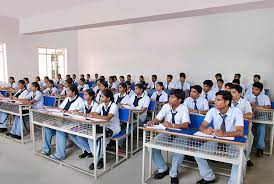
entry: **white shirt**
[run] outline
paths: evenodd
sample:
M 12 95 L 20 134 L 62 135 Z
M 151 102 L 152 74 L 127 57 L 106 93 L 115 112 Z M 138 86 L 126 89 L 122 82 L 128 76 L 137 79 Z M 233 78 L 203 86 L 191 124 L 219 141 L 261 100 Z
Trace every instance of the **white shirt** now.
M 60 94 L 62 96 L 66 96 L 68 88 L 64 87 L 63 88 L 63 89 Z
M 123 96 L 123 98 L 119 104 L 117 104 L 117 105 L 121 104 L 119 105 L 129 105 L 130 103 L 130 97 L 125 93 Z M 119 96 L 120 98 L 121 94 L 119 93 L 118 93 L 114 95 L 114 100 L 115 104 L 116 102 Z
M 31 84 L 29 82 L 26 86 L 27 89 L 30 93 L 31 89 Z
M 114 89 L 116 92 L 118 90 L 118 86 L 114 81 L 111 85 L 109 82 L 109 89 Z
M 79 96 L 78 96 L 76 100 L 71 104 L 68 110 L 76 110 L 80 112 L 84 112 L 85 104 L 83 99 Z M 64 109 L 67 103 L 73 100 L 75 100 L 69 97 L 66 97 L 62 103 L 61 102 L 60 108 L 63 109 Z
M 101 100 L 101 98 L 102 94 L 101 96 L 102 92 L 101 89 L 96 96 L 96 100 L 99 104 Z
M 240 109 L 243 114 L 250 113 L 252 113 L 252 108 L 250 102 L 245 99 L 242 98 L 241 97 L 237 103 L 234 103 L 232 100 L 231 107 L 236 107 Z
M 204 111 L 209 110 L 209 106 L 208 101 L 204 98 L 200 96 L 196 101 L 197 110 L 200 111 Z M 184 104 L 187 108 L 194 109 L 195 109 L 195 103 L 193 98 L 189 97 L 185 99 Z
M 48 95 L 52 94 L 57 95 L 58 93 L 58 89 L 55 87 L 51 88 L 52 89 L 48 88 L 43 91 L 44 94 Z
M 91 108 L 91 111 L 89 112 L 95 112 L 98 107 L 98 103 L 97 102 L 93 100 L 90 106 L 89 106 L 87 101 L 85 99 L 84 103 L 85 107 L 84 109 L 84 113 L 87 113 L 86 110 Z
M 144 122 L 146 119 L 147 114 L 147 110 L 149 106 L 150 102 L 150 100 L 149 96 L 145 95 L 145 92 L 144 94 L 143 92 L 142 97 L 138 102 L 138 106 L 136 108 L 133 104 L 135 100 L 136 95 L 132 95 L 130 98 L 130 105 L 131 109 L 141 110 L 142 108 L 146 108 L 146 109 L 142 114 L 141 113 L 139 117 L 141 122 Z
M 16 94 L 14 96 L 16 96 L 17 95 L 17 93 L 20 93 L 21 92 L 21 94 L 18 96 L 18 99 L 26 99 L 27 96 L 28 96 L 29 92 L 27 89 L 23 89 L 23 91 L 21 89 L 16 92 Z M 22 91 L 22 92 L 21 91 Z
M 266 95 L 261 93 L 261 95 L 260 93 L 257 97 L 258 105 L 260 106 L 264 106 L 271 105 L 271 102 L 269 96 Z M 250 95 L 245 99 L 247 100 L 251 103 L 255 103 L 256 99 L 256 96 L 252 94 Z
M 174 82 L 170 82 L 169 85 L 166 81 L 164 84 L 164 88 L 168 90 L 175 89 L 176 88 L 176 84 Z
M 155 89 L 156 87 L 157 81 L 154 82 L 152 81 L 148 84 L 147 89 Z
M 96 85 L 93 89 L 93 90 L 95 93 L 96 94 L 99 89 L 100 88 Z
M 18 85 L 16 83 L 10 84 L 12 83 L 8 83 L 6 86 L 6 87 L 10 87 L 16 90 L 18 89 Z
M 45 82 L 41 81 L 38 82 L 38 83 L 40 87 L 46 87 L 47 85 Z
M 208 96 L 207 94 L 207 100 L 210 101 L 214 101 L 216 96 L 215 95 L 216 93 L 212 90 L 211 90 L 207 92 Z M 206 94 L 203 90 L 201 96 L 205 98 L 206 100 Z
M 191 83 L 185 82 L 183 83 L 180 81 L 176 83 L 176 89 L 182 89 L 182 85 L 183 87 L 183 91 L 190 90 L 191 85 L 189 84 Z
M 168 123 L 173 123 L 172 120 L 172 113 L 176 113 L 174 117 L 175 123 L 175 124 L 190 123 L 189 112 L 187 107 L 182 104 L 180 104 L 173 112 L 171 105 L 167 104 L 165 104 L 161 109 L 159 113 L 157 114 L 156 119 L 160 120 L 160 121 L 164 119 L 164 120 L 170 122 Z
M 232 108 L 230 106 L 226 114 L 225 122 L 226 132 L 231 132 L 236 131 L 236 126 L 244 126 L 244 122 L 243 115 L 240 109 L 238 108 Z M 223 119 L 220 114 L 220 112 L 219 110 L 215 108 L 211 108 L 207 113 L 205 119 L 203 120 L 209 123 L 213 122 L 213 127 L 216 131 L 216 129 L 220 129 L 223 121 Z
M 135 92 L 134 91 L 130 89 L 129 93 L 128 91 L 127 94 L 129 97 L 136 95 L 135 94 Z
M 62 79 L 58 80 L 58 79 L 54 81 L 55 85 L 58 85 L 58 81 L 60 85 L 61 83 L 63 85 L 65 81 L 65 80 Z
M 43 96 L 41 92 L 37 90 L 33 95 L 33 92 L 30 92 L 26 97 L 26 99 L 30 100 L 34 99 L 36 101 L 33 105 L 32 108 L 34 109 L 38 109 L 42 108 L 44 101 L 44 100 Z
M 252 93 L 253 83 L 251 84 L 249 84 L 246 91 L 244 95 L 244 98 L 247 98 L 252 95 Z M 265 94 L 265 89 L 263 89 L 261 93 Z
M 83 92 L 87 90 L 88 88 L 89 90 L 89 88 L 88 84 L 84 84 L 83 86 L 80 85 L 76 88 L 78 88 L 78 90 Z M 81 89 L 82 89 L 82 90 L 81 91 Z
M 97 108 L 95 111 L 97 113 L 102 116 L 103 116 L 103 106 L 106 112 L 109 108 L 109 110 L 108 114 L 109 113 L 114 115 L 110 121 L 110 125 L 105 126 L 113 131 L 113 135 L 114 135 L 120 132 L 121 128 L 120 125 L 119 114 L 119 110 L 117 105 L 113 102 L 109 104 L 107 108 L 105 104 L 106 103 L 101 103 Z
M 163 92 L 162 90 L 161 95 L 159 98 L 159 102 L 168 102 L 168 98 L 169 98 L 168 94 L 164 91 Z M 151 97 L 151 99 L 156 100 L 157 96 L 159 93 L 160 92 L 157 91 L 153 92 L 153 93 Z

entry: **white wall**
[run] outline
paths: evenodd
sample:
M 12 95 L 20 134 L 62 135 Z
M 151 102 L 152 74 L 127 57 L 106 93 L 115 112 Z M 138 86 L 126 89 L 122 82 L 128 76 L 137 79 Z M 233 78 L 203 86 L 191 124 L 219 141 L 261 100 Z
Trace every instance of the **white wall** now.
M 77 31 L 72 31 L 56 33 L 36 35 L 23 35 L 19 34 L 19 23 L 17 19 L 10 18 L 4 17 L 0 17 L 0 23 L 1 27 L 0 32 L 0 42 L 7 43 L 7 50 L 8 76 L 14 76 L 18 80 L 24 77 L 29 77 L 32 81 L 36 75 L 37 76 L 39 71 L 38 62 L 38 56 L 37 49 L 38 47 L 59 48 L 67 48 L 68 54 L 68 73 L 78 72 L 78 65 L 77 61 L 78 57 L 77 53 L 78 45 Z
M 179 72 L 185 72 L 192 83 L 200 83 L 205 79 L 213 79 L 214 74 L 218 72 L 223 73 L 226 81 L 231 80 L 235 72 L 243 74 L 243 82 L 247 82 L 251 80 L 254 73 L 262 74 L 265 87 L 274 90 L 273 75 L 274 60 L 274 26 L 273 22 L 274 16 L 274 9 L 265 9 L 263 10 L 254 10 L 245 12 L 221 14 L 172 20 L 125 25 L 101 28 L 88 29 L 79 31 L 79 73 L 93 73 L 97 72 L 104 75 L 114 74 L 119 75 L 133 74 L 136 80 L 139 74 L 144 74 L 147 81 L 151 74 L 157 74 L 162 79 L 168 74 L 178 75 Z M 177 75 L 175 80 L 178 80 Z

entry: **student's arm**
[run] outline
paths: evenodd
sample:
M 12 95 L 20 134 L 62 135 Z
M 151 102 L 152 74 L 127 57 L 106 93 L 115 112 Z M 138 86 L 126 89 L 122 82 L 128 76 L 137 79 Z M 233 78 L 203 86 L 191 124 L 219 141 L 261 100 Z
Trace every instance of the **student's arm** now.
M 180 124 L 174 124 L 170 123 L 167 121 L 165 121 L 164 124 L 165 127 L 170 128 L 183 129 L 187 129 L 189 125 L 189 122 L 184 122 Z
M 253 115 L 250 111 L 249 113 L 243 114 L 243 118 L 245 119 L 252 120 L 252 117 Z
M 166 106 L 163 106 L 157 115 L 156 118 L 155 118 L 147 123 L 148 126 L 158 125 L 165 117 L 166 111 Z
M 210 134 L 214 133 L 214 130 L 211 128 L 209 127 L 208 129 L 208 124 L 210 124 L 206 121 L 203 121 L 202 125 L 200 126 L 199 131 L 200 131 L 206 134 Z
M 244 127 L 242 126 L 236 126 L 236 131 L 230 132 L 223 132 L 220 130 L 215 130 L 215 134 L 220 137 L 243 137 Z

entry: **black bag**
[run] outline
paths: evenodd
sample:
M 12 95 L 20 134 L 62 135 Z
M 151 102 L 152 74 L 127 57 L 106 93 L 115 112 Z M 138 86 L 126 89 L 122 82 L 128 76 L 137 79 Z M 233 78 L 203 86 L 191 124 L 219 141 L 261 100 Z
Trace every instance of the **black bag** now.
M 107 138 L 112 137 L 113 133 L 114 132 L 110 129 L 108 128 L 107 127 L 105 131 L 106 135 Z M 96 125 L 96 133 L 103 133 L 103 127 L 99 125 Z

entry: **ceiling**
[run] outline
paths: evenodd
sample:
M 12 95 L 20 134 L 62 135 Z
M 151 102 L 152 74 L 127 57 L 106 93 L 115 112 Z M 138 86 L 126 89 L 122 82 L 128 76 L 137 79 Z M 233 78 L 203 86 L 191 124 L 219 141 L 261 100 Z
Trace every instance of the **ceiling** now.
M 95 2 L 93 3 L 104 1 L 102 0 L 18 0 L 0 0 L 0 16 L 5 16 L 9 17 L 18 18 L 30 17 L 35 16 L 41 14 L 53 12 L 60 10 L 67 9 L 65 8 L 70 8 L 88 3 Z

